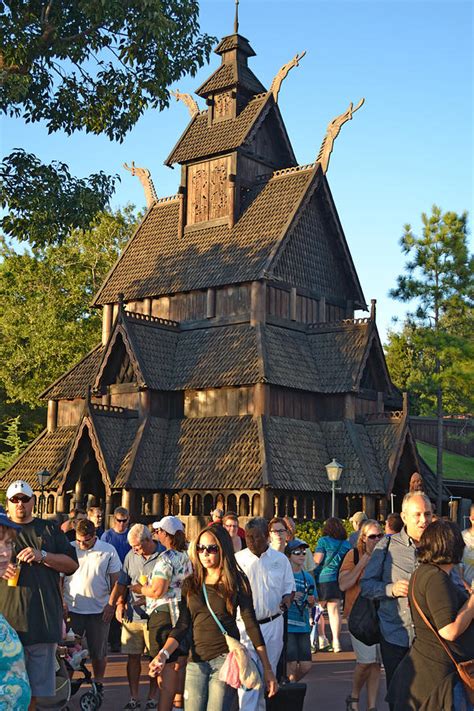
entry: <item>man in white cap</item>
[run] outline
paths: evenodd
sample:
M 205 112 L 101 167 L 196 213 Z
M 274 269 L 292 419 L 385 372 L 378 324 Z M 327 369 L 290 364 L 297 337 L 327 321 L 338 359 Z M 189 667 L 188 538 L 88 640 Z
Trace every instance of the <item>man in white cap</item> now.
M 26 666 L 32 692 L 30 711 L 36 708 L 36 697 L 55 696 L 55 656 L 57 643 L 62 639 L 62 616 L 63 612 L 59 581 L 59 574 L 72 575 L 78 568 L 76 552 L 55 522 L 33 518 L 35 499 L 33 490 L 27 482 L 19 480 L 12 483 L 8 488 L 6 494 L 8 513 L 11 520 L 20 527 L 14 545 L 15 563 L 10 564 L 0 580 L 0 609 L 7 620 L 18 633 L 24 647 Z M 16 577 L 18 564 L 20 571 L 17 586 L 9 586 L 7 581 Z
M 354 549 L 357 545 L 360 529 L 363 523 L 368 520 L 366 513 L 362 511 L 357 511 L 349 519 L 355 531 L 349 536 L 349 543 Z

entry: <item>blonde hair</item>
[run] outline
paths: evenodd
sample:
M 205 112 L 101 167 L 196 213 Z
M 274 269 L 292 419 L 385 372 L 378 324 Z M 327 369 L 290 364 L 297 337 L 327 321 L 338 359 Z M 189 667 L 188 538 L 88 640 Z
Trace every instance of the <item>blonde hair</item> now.
M 357 544 L 357 548 L 360 556 L 366 552 L 366 536 L 367 530 L 371 527 L 375 525 L 382 533 L 382 528 L 380 522 L 373 519 L 369 519 L 364 521 L 359 530 L 359 534 Z

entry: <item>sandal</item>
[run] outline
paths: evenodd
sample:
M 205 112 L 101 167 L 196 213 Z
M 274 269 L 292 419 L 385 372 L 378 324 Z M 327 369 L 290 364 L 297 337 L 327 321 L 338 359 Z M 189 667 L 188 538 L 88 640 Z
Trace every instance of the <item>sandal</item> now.
M 353 707 L 353 703 L 359 703 L 359 698 L 352 697 L 350 694 L 349 696 L 347 696 L 345 700 L 346 706 L 346 711 L 355 711 L 357 710 Z

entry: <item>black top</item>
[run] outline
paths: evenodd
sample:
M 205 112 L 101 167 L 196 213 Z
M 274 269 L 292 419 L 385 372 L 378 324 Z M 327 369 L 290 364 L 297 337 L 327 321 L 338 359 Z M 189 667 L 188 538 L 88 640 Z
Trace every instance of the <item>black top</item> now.
M 225 638 L 210 613 L 201 591 L 199 594 L 183 595 L 180 605 L 180 613 L 176 625 L 169 636 L 180 642 L 185 638 L 191 628 L 191 638 L 190 660 L 195 662 L 208 661 L 228 652 L 228 648 Z M 240 607 L 241 616 L 244 622 L 247 633 L 255 647 L 263 646 L 264 642 L 256 618 L 251 594 L 246 594 L 240 589 L 235 597 L 234 614 L 230 615 L 226 608 L 224 598 L 219 594 L 217 585 L 206 585 L 209 603 L 213 611 L 229 635 L 239 640 L 240 636 L 236 621 L 236 607 Z
M 467 600 L 469 594 L 454 583 L 451 577 L 434 564 L 421 564 L 410 581 L 409 592 L 409 599 L 415 630 L 416 638 L 411 649 L 397 669 L 390 686 L 387 700 L 393 704 L 395 711 L 414 709 L 418 711 L 448 711 L 452 708 L 452 699 L 453 687 L 458 678 L 454 665 L 441 643 L 419 614 L 413 602 L 413 595 L 415 594 L 417 602 L 432 625 L 438 630 L 453 622 L 459 610 Z M 474 624 L 472 623 L 455 641 L 446 643 L 457 662 L 473 659 L 474 654 Z
M 58 643 L 62 637 L 62 599 L 60 591 L 60 574 L 48 566 L 36 563 L 30 564 L 22 563 L 17 587 L 9 587 L 6 580 L 0 578 L 0 610 L 12 627 L 18 632 L 21 641 L 25 646 L 40 643 Z M 64 554 L 77 561 L 76 551 L 70 544 L 65 535 L 54 522 L 33 519 L 30 523 L 22 525 L 14 544 L 15 555 L 22 549 L 30 547 L 56 554 Z

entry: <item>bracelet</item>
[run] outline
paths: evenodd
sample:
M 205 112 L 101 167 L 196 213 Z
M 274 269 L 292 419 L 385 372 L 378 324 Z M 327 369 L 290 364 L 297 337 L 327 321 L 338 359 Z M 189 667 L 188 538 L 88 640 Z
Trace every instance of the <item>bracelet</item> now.
M 161 649 L 159 653 L 165 655 L 166 659 L 168 659 L 169 661 L 170 656 L 169 652 L 165 649 Z

